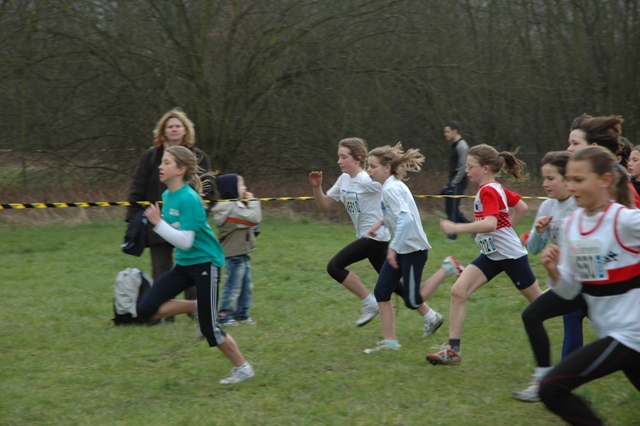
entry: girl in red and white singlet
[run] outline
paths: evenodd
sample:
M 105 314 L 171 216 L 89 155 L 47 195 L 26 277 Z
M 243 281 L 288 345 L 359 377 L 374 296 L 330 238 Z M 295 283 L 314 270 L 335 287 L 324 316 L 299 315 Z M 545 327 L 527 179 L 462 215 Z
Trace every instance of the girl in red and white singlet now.
M 566 299 L 583 297 L 588 307 L 588 314 L 600 339 L 574 352 L 551 370 L 540 382 L 539 397 L 549 409 L 569 423 L 579 425 L 599 425 L 604 423 L 586 402 L 571 391 L 581 385 L 621 370 L 635 387 L 640 391 L 640 210 L 627 208 L 634 206 L 634 197 L 628 185 L 627 173 L 618 168 L 614 155 L 602 147 L 591 146 L 574 153 L 567 167 L 567 184 L 579 207 L 564 223 L 559 246 L 551 245 L 543 252 L 542 261 L 549 274 L 549 286 L 560 296 Z M 616 202 L 609 200 L 610 191 L 616 194 Z
M 460 339 L 466 316 L 466 300 L 476 290 L 502 272 L 506 272 L 516 287 L 530 302 L 542 293 L 529 264 L 527 252 L 521 243 L 512 226 L 518 223 L 527 211 L 527 206 L 518 194 L 511 192 L 495 181 L 496 175 L 502 170 L 519 180 L 524 178 L 522 174 L 525 164 L 509 152 L 499 152 L 490 146 L 483 144 L 470 148 L 467 159 L 466 172 L 470 180 L 479 184 L 479 189 L 474 202 L 474 223 L 455 223 L 445 220 L 441 221 L 441 230 L 448 235 L 466 232 L 476 234 L 475 240 L 481 251 L 480 255 L 464 270 L 451 289 L 451 297 L 449 343 L 442 346 L 439 352 L 427 355 L 427 361 L 435 365 L 456 365 L 461 362 Z M 514 214 L 509 214 L 512 207 Z

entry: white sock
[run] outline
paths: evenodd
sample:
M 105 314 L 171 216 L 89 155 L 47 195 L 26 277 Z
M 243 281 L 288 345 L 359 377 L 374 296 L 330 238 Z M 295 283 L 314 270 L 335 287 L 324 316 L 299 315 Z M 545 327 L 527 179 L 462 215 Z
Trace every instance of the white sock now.
M 539 381 L 554 367 L 535 367 L 535 369 L 534 374 L 538 381 Z
M 368 296 L 361 300 L 362 304 L 362 305 L 375 304 L 378 302 L 372 294 L 369 294 Z
M 430 309 L 427 314 L 426 313 L 423 317 L 425 321 L 426 322 L 430 323 L 434 321 L 436 318 L 436 312 L 432 309 Z

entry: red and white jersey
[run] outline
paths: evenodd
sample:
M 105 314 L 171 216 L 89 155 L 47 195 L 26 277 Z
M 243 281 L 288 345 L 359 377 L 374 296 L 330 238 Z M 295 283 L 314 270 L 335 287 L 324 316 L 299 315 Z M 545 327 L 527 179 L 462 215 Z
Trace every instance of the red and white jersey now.
M 560 241 L 560 261 L 558 267 L 561 277 L 550 287 L 563 298 L 572 299 L 581 293 L 588 305 L 589 316 L 599 337 L 609 336 L 635 350 L 640 352 L 640 210 L 627 208 L 619 204 L 611 202 L 603 212 L 588 218 L 582 208 L 575 211 L 564 223 L 563 237 Z
M 521 199 L 520 195 L 510 191 L 497 182 L 491 182 L 480 186 L 474 202 L 474 221 L 480 221 L 489 216 L 497 216 L 497 225 L 496 230 L 490 233 L 478 233 L 475 240 L 484 254 L 492 260 L 516 259 L 528 254 L 511 225 L 509 208 L 515 206 Z

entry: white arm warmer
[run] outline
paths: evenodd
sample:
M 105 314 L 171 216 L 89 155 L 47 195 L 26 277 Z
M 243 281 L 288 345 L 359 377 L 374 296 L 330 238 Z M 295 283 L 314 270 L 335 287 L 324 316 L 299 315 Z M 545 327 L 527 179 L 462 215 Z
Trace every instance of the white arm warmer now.
M 183 231 L 175 229 L 163 220 L 154 226 L 154 231 L 172 245 L 182 250 L 189 250 L 193 245 L 195 237 L 195 231 Z

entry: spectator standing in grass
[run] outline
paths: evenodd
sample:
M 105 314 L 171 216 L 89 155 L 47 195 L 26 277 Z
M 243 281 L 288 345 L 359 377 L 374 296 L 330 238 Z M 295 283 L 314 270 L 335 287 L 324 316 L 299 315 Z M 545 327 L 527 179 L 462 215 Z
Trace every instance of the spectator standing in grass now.
M 563 315 L 564 331 L 564 340 L 562 350 L 562 359 L 583 346 L 583 320 L 586 315 L 586 306 L 583 299 L 579 297 L 571 301 L 567 301 L 551 291 L 547 291 L 528 305 L 521 315 L 535 356 L 536 366 L 529 387 L 525 390 L 511 393 L 513 398 L 527 402 L 536 402 L 540 400 L 538 393 L 540 380 L 551 368 L 551 354 L 549 338 L 543 325 L 544 320 Z M 542 159 L 541 173 L 543 178 L 543 186 L 549 198 L 542 203 L 537 213 L 527 244 L 528 251 L 538 255 L 544 248 L 548 241 L 557 245 L 562 223 L 577 207 L 574 198 L 566 185 L 565 175 L 567 163 L 572 154 L 567 151 L 548 152 Z
M 165 148 L 159 173 L 160 179 L 168 186 L 162 196 L 163 201 L 162 214 L 157 204 L 152 204 L 145 210 L 145 214 L 154 227 L 154 231 L 176 247 L 176 266 L 160 278 L 144 295 L 137 305 L 138 316 L 144 320 L 155 320 L 179 314 L 196 313 L 200 326 L 200 331 L 211 347 L 216 347 L 233 363 L 233 368 L 229 376 L 221 380 L 221 384 L 232 384 L 252 378 L 255 374 L 252 366 L 245 360 L 234 339 L 220 328 L 217 317 L 217 305 L 220 267 L 224 265 L 224 253 L 208 222 L 202 199 L 202 184 L 197 174 L 197 161 L 195 155 L 187 148 L 179 146 Z M 177 294 L 194 285 L 197 289 L 197 301 L 174 299 Z M 193 189 L 188 183 L 193 184 Z
M 365 286 L 356 274 L 346 269 L 351 264 L 367 259 L 379 274 L 386 259 L 390 236 L 386 227 L 381 227 L 373 237 L 366 234 L 372 226 L 382 219 L 381 200 L 382 185 L 373 180 L 364 170 L 368 153 L 366 142 L 359 138 L 345 138 L 338 143 L 338 161 L 342 174 L 325 195 L 322 190 L 323 173 L 319 171 L 310 172 L 309 178 L 314 192 L 314 197 L 320 210 L 328 210 L 337 202 L 343 203 L 355 227 L 357 239 L 338 252 L 328 263 L 327 270 L 330 276 L 359 298 L 362 304 L 361 317 L 354 323 L 359 327 L 369 323 L 378 313 L 378 305 L 376 299 Z M 460 274 L 460 270 L 456 265 L 457 260 L 451 259 L 443 261 L 443 267 L 434 274 L 434 280 Z M 428 315 L 428 308 L 422 306 L 419 312 L 424 318 L 425 335 L 431 334 L 441 319 L 434 313 Z M 392 290 L 402 296 L 403 292 L 402 284 L 398 280 Z
M 418 150 L 410 149 L 404 153 L 400 142 L 393 147 L 387 146 L 376 148 L 369 152 L 367 171 L 372 180 L 382 186 L 381 203 L 383 218 L 377 221 L 367 232 L 370 238 L 374 238 L 386 228 L 391 232 L 392 238 L 374 290 L 381 318 L 384 340 L 377 343 L 374 349 L 366 349 L 365 354 L 384 350 L 398 350 L 400 346 L 396 336 L 391 296 L 399 280 L 403 280 L 403 297 L 405 304 L 409 309 L 418 310 L 425 320 L 425 336 L 432 334 L 441 326 L 444 320 L 442 315 L 429 308 L 420 293 L 422 272 L 428 257 L 428 251 L 431 247 L 428 242 L 415 201 L 408 187 L 402 182 L 408 172 L 418 172 L 424 159 Z M 457 275 L 464 269 L 455 258 L 451 257 L 443 261 L 443 266 L 425 283 L 425 287 L 437 287 L 447 275 Z
M 133 203 L 140 201 L 147 201 L 154 203 L 161 200 L 162 193 L 166 190 L 166 186 L 159 178 L 159 168 L 165 149 L 171 146 L 183 146 L 191 150 L 196 156 L 198 160 L 198 167 L 203 173 L 211 170 L 209 159 L 202 151 L 195 147 L 195 134 L 194 125 L 182 110 L 176 108 L 166 113 L 158 122 L 153 132 L 153 146 L 145 151 L 139 159 L 127 201 Z M 173 267 L 173 246 L 154 232 L 150 224 L 147 230 L 146 243 L 150 250 L 152 277 L 155 281 Z M 127 208 L 126 221 L 131 221 L 141 206 L 135 204 Z M 185 299 L 196 300 L 196 289 L 193 287 L 185 290 Z M 215 200 L 215 194 L 212 187 L 205 195 L 205 199 Z M 172 317 L 166 319 L 172 321 Z
M 445 220 L 441 221 L 441 229 L 447 235 L 464 232 L 476 234 L 475 240 L 481 251 L 480 255 L 469 264 L 456 281 L 451 290 L 449 342 L 441 347 L 439 352 L 427 354 L 427 360 L 434 365 L 456 365 L 461 363 L 461 336 L 466 316 L 466 301 L 471 294 L 502 272 L 506 272 L 516 287 L 530 303 L 542 293 L 530 266 L 526 249 L 522 245 L 513 228 L 523 217 L 528 208 L 519 195 L 506 189 L 495 180 L 496 175 L 503 170 L 518 180 L 523 180 L 524 163 L 509 152 L 499 152 L 489 145 L 483 144 L 471 148 L 467 157 L 466 172 L 470 181 L 478 183 L 479 187 L 474 203 L 474 214 L 475 222 L 463 224 Z M 509 215 L 512 207 L 514 212 Z
M 248 191 L 243 177 L 236 174 L 225 174 L 217 178 L 217 188 L 221 198 L 226 200 L 244 198 L 250 201 L 242 201 L 220 202 L 212 209 L 213 218 L 218 230 L 218 236 L 225 254 L 225 281 L 219 315 L 221 325 L 231 326 L 241 324 L 254 325 L 256 324 L 249 315 L 249 311 L 253 297 L 253 283 L 251 271 L 251 265 L 249 253 L 256 249 L 256 237 L 253 229 L 262 221 L 262 215 L 260 201 L 252 200 L 254 196 Z
M 441 195 L 463 195 L 469 182 L 465 170 L 466 161 L 468 153 L 469 146 L 460 134 L 461 129 L 459 123 L 455 121 L 448 122 L 444 129 L 444 138 L 451 143 L 449 155 L 449 170 L 448 181 L 445 187 L 441 191 Z M 448 220 L 454 223 L 468 223 L 470 222 L 463 213 L 459 210 L 460 202 L 460 198 L 445 198 L 445 210 Z M 447 241 L 456 241 L 457 235 L 452 234 L 447 236 Z
M 621 370 L 640 392 L 640 281 L 640 210 L 633 208 L 634 204 L 626 173 L 622 171 L 612 153 L 601 147 L 592 146 L 574 153 L 567 166 L 567 183 L 579 208 L 564 222 L 560 244 L 547 246 L 542 255 L 542 262 L 549 275 L 548 284 L 560 297 L 569 300 L 584 299 L 599 339 L 575 351 L 548 372 L 540 382 L 539 395 L 546 407 L 571 425 L 604 425 L 589 403 L 571 391 L 582 385 Z M 610 199 L 610 193 L 616 193 L 616 202 Z

